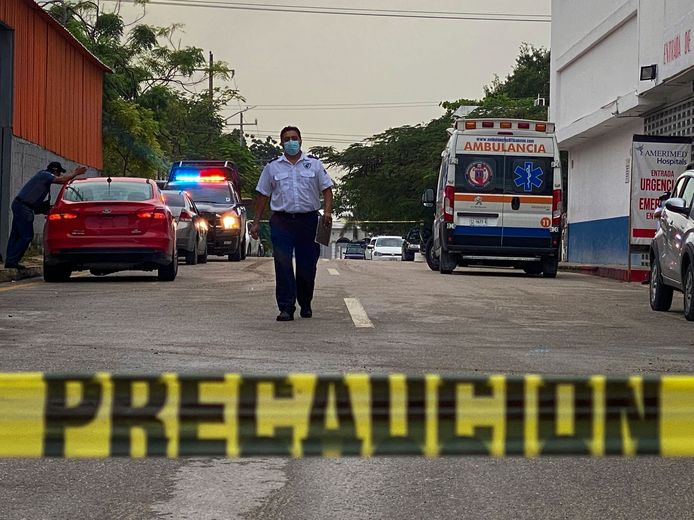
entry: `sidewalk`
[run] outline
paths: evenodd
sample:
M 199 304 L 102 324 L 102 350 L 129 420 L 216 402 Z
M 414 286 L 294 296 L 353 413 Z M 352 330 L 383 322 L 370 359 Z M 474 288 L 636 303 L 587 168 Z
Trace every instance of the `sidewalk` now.
M 16 269 L 5 269 L 3 263 L 0 262 L 0 283 L 16 281 L 23 279 L 42 276 L 43 272 L 42 263 L 42 257 L 27 257 L 20 262 L 28 268 L 20 270 Z

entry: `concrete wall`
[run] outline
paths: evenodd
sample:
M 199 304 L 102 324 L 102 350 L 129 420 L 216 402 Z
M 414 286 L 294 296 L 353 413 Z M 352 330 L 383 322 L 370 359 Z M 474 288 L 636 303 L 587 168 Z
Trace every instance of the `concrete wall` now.
M 68 172 L 80 165 L 63 158 L 34 144 L 14 136 L 11 141 L 11 172 L 9 189 L 10 201 L 14 198 L 25 183 L 38 171 L 44 169 L 52 161 L 59 161 Z M 40 246 L 42 241 L 43 226 L 45 221 L 45 216 L 37 215 L 34 221 L 34 230 L 35 234 L 34 245 Z M 9 229 L 11 221 L 11 209 L 8 209 L 7 213 L 0 218 L 0 225 Z M 51 200 L 54 201 L 60 189 L 60 185 L 52 185 L 51 194 Z M 87 176 L 96 176 L 100 173 L 92 168 L 87 172 Z M 2 246 L 3 258 L 6 251 L 6 242 Z
M 626 162 L 630 157 L 633 134 L 642 133 L 643 125 L 641 118 L 637 118 L 618 129 L 609 132 L 600 139 L 589 140 L 585 144 L 569 150 L 569 160 L 568 187 L 569 196 L 567 212 L 568 228 L 568 261 L 573 262 L 597 264 L 624 265 L 628 262 L 627 247 L 630 185 L 626 176 Z

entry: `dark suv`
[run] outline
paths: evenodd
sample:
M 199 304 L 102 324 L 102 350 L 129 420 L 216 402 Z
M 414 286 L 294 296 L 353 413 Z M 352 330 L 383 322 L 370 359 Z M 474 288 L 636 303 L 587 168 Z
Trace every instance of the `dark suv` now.
M 650 304 L 652 309 L 658 311 L 666 311 L 670 309 L 674 290 L 684 292 L 684 313 L 687 320 L 694 321 L 694 168 L 682 174 L 677 180 L 671 198 L 666 201 L 659 220 L 659 229 L 651 244 L 650 251 L 651 272 L 650 277 Z
M 431 231 L 427 226 L 422 227 L 418 226 L 410 229 L 404 239 L 402 247 L 402 261 L 414 261 L 415 253 L 420 252 L 424 252 L 423 250 L 424 246 L 431 235 Z
M 246 210 L 242 204 L 238 194 L 230 181 L 217 179 L 208 181 L 204 180 L 193 182 L 171 182 L 167 184 L 167 189 L 187 192 L 195 203 L 201 214 L 208 221 L 207 244 L 207 254 L 212 255 L 228 256 L 228 261 L 239 261 L 246 258 L 247 245 L 246 234 L 247 225 Z

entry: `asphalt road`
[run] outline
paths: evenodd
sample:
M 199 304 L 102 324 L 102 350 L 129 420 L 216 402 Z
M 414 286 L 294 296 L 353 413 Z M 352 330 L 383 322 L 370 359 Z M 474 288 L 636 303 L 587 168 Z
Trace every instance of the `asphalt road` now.
M 174 283 L 157 282 L 152 274 L 129 273 L 104 277 L 78 276 L 66 284 L 48 284 L 35 280 L 0 284 L 0 370 L 64 372 L 188 372 L 223 371 L 261 374 L 303 371 L 325 373 L 356 371 L 380 374 L 392 372 L 458 374 L 657 374 L 694 372 L 694 324 L 685 321 L 679 294 L 670 313 L 654 313 L 649 309 L 647 287 L 564 272 L 552 281 L 509 270 L 460 270 L 447 277 L 431 272 L 421 263 L 320 261 L 313 319 L 277 324 L 271 259 L 249 259 L 238 264 L 212 260 L 208 265 L 182 266 Z M 112 460 L 0 460 L 0 517 L 6 519 L 81 518 L 170 518 L 174 519 L 279 518 L 491 518 L 694 518 L 694 461 L 652 458 L 595 460 L 586 458 L 494 459 L 477 457 L 436 459 L 404 458 L 313 460 L 260 459 Z M 374 327 L 356 328 L 344 298 L 357 298 Z

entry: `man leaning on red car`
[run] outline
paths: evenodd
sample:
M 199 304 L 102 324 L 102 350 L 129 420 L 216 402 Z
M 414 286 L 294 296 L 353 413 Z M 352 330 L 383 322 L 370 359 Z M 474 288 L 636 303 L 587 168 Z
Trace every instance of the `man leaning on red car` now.
M 48 164 L 45 170 L 38 171 L 23 187 L 13 201 L 11 206 L 13 215 L 12 226 L 8 242 L 5 268 L 23 269 L 24 267 L 19 262 L 28 248 L 33 238 L 33 222 L 35 213 L 46 213 L 48 208 L 45 200 L 49 193 L 51 184 L 66 184 L 86 171 L 88 167 L 80 166 L 65 176 L 61 174 L 67 172 L 59 162 L 53 162 Z

